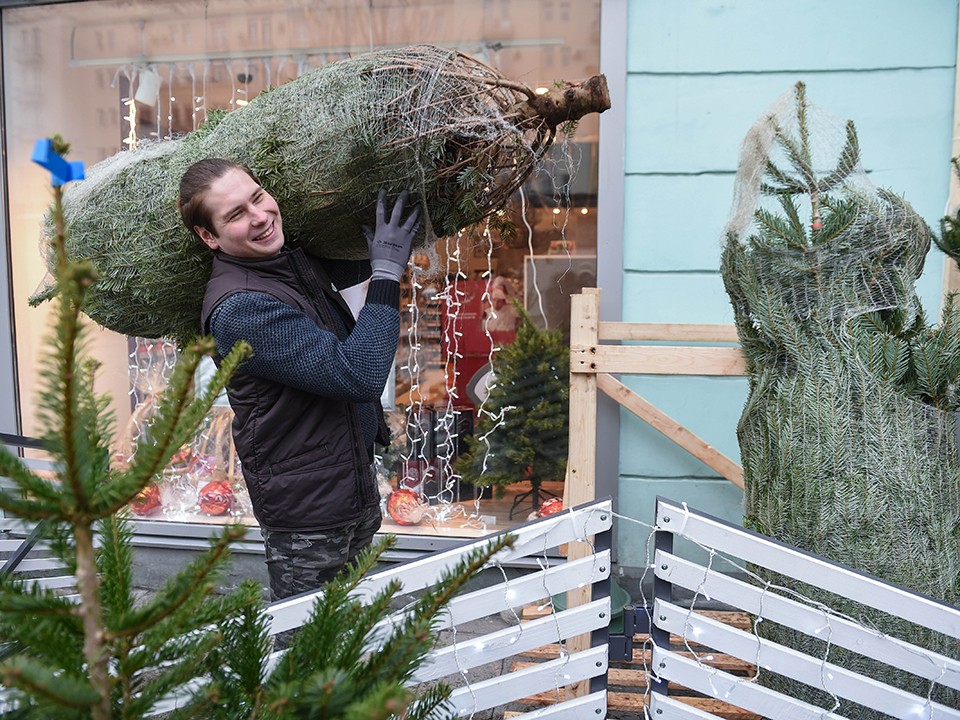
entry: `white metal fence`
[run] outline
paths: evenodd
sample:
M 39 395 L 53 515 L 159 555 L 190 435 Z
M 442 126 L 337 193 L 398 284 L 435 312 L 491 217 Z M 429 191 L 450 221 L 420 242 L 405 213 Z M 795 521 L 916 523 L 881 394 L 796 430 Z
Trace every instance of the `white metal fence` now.
M 413 678 L 413 685 L 443 678 L 457 687 L 450 698 L 457 714 L 466 717 L 546 691 L 556 691 L 559 703 L 519 716 L 522 720 L 603 718 L 606 714 L 607 631 L 611 615 L 609 582 L 611 563 L 610 544 L 613 520 L 611 501 L 607 499 L 524 524 L 509 531 L 516 538 L 514 548 L 497 555 L 494 565 L 505 565 L 527 557 L 540 567 L 511 580 L 504 571 L 502 582 L 460 595 L 452 601 L 440 629 L 461 627 L 487 616 L 515 618 L 505 628 L 481 635 L 471 634 L 467 642 L 454 642 L 434 648 Z M 392 580 L 400 580 L 404 592 L 413 592 L 433 585 L 466 554 L 487 543 L 490 538 L 467 542 L 451 549 L 370 575 L 363 580 L 357 591 L 370 597 Z M 475 682 L 468 681 L 470 671 L 551 644 L 556 644 L 590 632 L 591 648 L 575 653 L 561 653 L 559 658 Z M 592 585 L 592 601 L 520 624 L 517 609 L 581 587 Z M 310 594 L 269 606 L 272 634 L 303 625 L 317 596 Z M 570 563 L 557 559 L 555 549 L 569 543 L 590 541 L 592 553 Z M 582 681 L 591 681 L 589 694 L 569 699 L 560 689 Z M 387 617 L 381 625 L 386 629 L 393 620 Z
M 651 613 L 653 644 L 649 711 L 655 720 L 686 720 L 718 717 L 667 696 L 669 681 L 767 718 L 809 720 L 855 717 L 842 709 L 851 702 L 897 718 L 939 720 L 960 718 L 960 710 L 930 700 L 937 684 L 960 691 L 960 662 L 911 643 L 908 639 L 891 637 L 852 618 L 843 617 L 821 603 L 809 603 L 784 588 L 768 584 L 747 582 L 706 565 L 686 560 L 673 552 L 673 538 L 684 537 L 708 551 L 711 559 L 719 552 L 824 590 L 954 638 L 960 638 L 960 609 L 925 597 L 733 525 L 674 502 L 659 497 L 656 511 L 655 598 Z M 926 697 L 912 694 L 832 663 L 761 638 L 755 628 L 762 621 L 773 622 L 846 649 L 926 680 L 930 691 Z M 673 588 L 683 588 L 700 598 L 742 610 L 754 618 L 753 633 L 724 625 L 690 607 L 681 607 L 672 601 Z M 826 692 L 835 699 L 833 708 L 821 708 L 762 686 L 760 674 L 773 672 Z M 757 666 L 756 677 L 738 677 L 701 661 L 711 651 L 726 653 Z M 671 651 L 670 634 L 679 637 L 684 645 L 711 649 L 698 653 Z

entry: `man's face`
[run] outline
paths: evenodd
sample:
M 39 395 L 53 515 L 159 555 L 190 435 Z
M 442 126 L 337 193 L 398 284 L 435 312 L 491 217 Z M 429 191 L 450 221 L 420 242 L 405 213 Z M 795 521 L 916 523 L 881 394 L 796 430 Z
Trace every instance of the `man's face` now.
M 211 249 L 220 250 L 228 255 L 244 258 L 264 258 L 276 256 L 283 247 L 284 241 L 280 212 L 276 201 L 260 186 L 242 170 L 232 169 L 211 184 L 204 197 L 204 203 L 210 211 L 211 222 L 214 232 L 198 227 L 194 230 Z

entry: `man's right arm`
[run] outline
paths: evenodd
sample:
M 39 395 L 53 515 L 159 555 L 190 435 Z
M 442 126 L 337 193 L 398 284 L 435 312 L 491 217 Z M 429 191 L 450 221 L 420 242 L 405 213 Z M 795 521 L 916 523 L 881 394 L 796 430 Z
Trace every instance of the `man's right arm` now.
M 242 371 L 318 395 L 355 402 L 371 402 L 379 399 L 393 363 L 399 336 L 399 313 L 396 306 L 370 301 L 365 305 L 350 336 L 342 341 L 332 332 L 320 327 L 306 314 L 269 295 L 258 293 L 239 293 L 226 298 L 211 315 L 210 328 L 220 354 L 225 355 L 238 340 L 246 340 L 253 347 L 253 356 L 242 364 Z M 377 280 L 377 285 L 396 284 Z

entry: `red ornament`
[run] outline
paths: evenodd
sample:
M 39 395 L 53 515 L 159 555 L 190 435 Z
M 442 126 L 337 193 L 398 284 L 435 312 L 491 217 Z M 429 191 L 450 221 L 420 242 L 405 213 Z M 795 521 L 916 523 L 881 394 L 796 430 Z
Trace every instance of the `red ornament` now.
M 392 492 L 387 498 L 387 511 L 391 518 L 399 525 L 416 525 L 422 520 L 428 507 L 417 492 L 408 488 L 402 488 Z
M 209 482 L 202 487 L 199 494 L 199 505 L 202 512 L 214 516 L 226 514 L 231 509 L 233 501 L 233 491 L 228 481 L 222 480 L 218 480 Z
M 151 514 L 161 506 L 160 493 L 159 488 L 155 485 L 147 485 L 130 500 L 129 505 L 132 511 L 137 515 L 145 516 Z
M 170 463 L 172 465 L 183 465 L 190 462 L 192 454 L 192 450 L 189 445 L 183 445 L 172 457 Z
M 561 498 L 552 498 L 543 502 L 537 512 L 537 517 L 545 517 L 560 512 L 563 508 L 563 503 Z

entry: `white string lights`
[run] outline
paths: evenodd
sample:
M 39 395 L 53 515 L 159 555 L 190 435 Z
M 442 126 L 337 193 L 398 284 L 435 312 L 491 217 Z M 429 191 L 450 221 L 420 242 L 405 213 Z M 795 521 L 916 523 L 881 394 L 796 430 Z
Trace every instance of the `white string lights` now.
M 137 75 L 137 69 L 132 66 L 121 66 L 115 74 L 110 87 L 116 87 L 118 78 L 122 76 L 125 80 L 126 96 L 121 97 L 121 102 L 126 109 L 126 114 L 122 119 L 127 123 L 128 131 L 127 135 L 122 142 L 129 150 L 137 149 L 137 107 L 135 99 L 135 87 Z
M 431 298 L 424 297 L 431 278 L 417 267 L 412 272 L 412 293 L 402 309 L 407 315 L 406 336 L 398 369 L 403 379 L 409 380 L 409 422 L 406 429 L 408 447 L 403 450 L 400 485 L 419 486 L 432 506 L 427 518 L 437 525 L 457 520 L 446 527 L 452 530 L 486 531 L 495 517 L 482 512 L 482 493 L 474 493 L 472 506 L 458 495 L 460 478 L 452 468 L 466 427 L 457 421 L 467 401 L 463 394 L 463 333 L 459 323 L 464 305 L 468 263 L 461 254 L 461 240 L 472 241 L 463 234 L 445 239 L 446 279 Z M 242 106 L 249 96 L 253 74 L 263 72 L 266 86 L 283 79 L 282 72 L 309 70 L 308 58 L 282 58 L 275 69 L 270 58 L 258 58 L 213 60 L 163 64 L 118 70 L 133 84 L 139 82 L 136 73 L 156 84 L 146 87 L 138 99 L 132 91 L 126 107 L 130 132 L 126 142 L 131 148 L 137 146 L 137 102 L 156 108 L 156 136 L 169 139 L 198 128 L 218 103 L 229 109 Z M 481 300 L 490 305 L 491 285 L 495 273 L 494 240 L 489 223 L 479 229 L 485 267 L 478 273 L 486 284 Z M 447 316 L 441 321 L 442 353 L 423 330 L 423 323 L 439 305 Z M 482 322 L 482 333 L 486 341 L 487 364 L 495 368 L 496 357 L 501 348 L 490 329 L 490 313 Z M 525 191 L 521 190 L 521 220 L 526 228 L 529 253 L 534 253 L 534 231 L 529 219 Z M 478 411 L 499 427 L 513 407 L 491 408 L 487 404 Z M 215 91 L 212 82 L 224 85 L 224 97 L 211 101 L 207 93 Z M 428 447 L 424 439 L 431 432 L 436 440 L 436 447 Z M 427 373 L 437 369 L 441 387 Z M 531 291 L 541 295 L 534 279 Z M 429 391 L 435 388 L 441 392 L 431 396 Z M 189 106 L 185 93 L 190 92 Z

